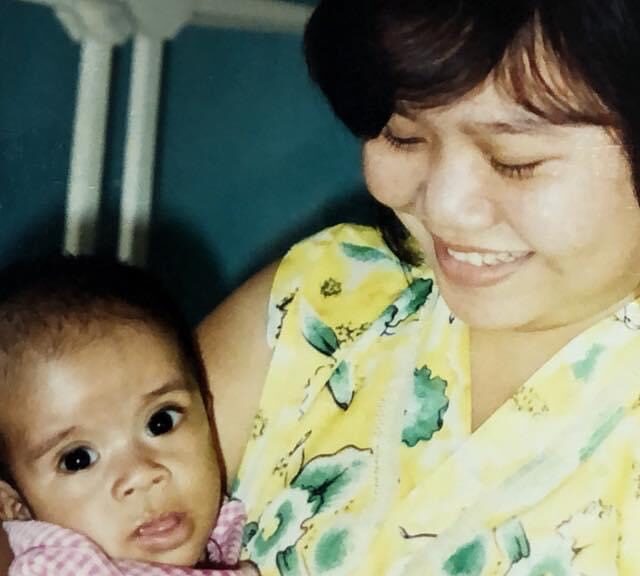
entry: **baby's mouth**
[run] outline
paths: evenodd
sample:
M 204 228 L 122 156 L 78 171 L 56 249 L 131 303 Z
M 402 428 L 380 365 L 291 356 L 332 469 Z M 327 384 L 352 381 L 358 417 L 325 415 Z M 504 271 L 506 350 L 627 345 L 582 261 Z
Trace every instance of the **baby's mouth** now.
M 137 526 L 135 530 L 132 532 L 131 537 L 140 547 L 150 552 L 164 552 L 177 548 L 186 542 L 191 536 L 193 532 L 193 525 L 185 513 L 177 512 L 168 512 L 155 517 Z
M 164 533 L 174 528 L 180 521 L 181 514 L 173 513 L 166 513 L 158 516 L 139 525 L 134 532 L 136 536 L 146 536 Z

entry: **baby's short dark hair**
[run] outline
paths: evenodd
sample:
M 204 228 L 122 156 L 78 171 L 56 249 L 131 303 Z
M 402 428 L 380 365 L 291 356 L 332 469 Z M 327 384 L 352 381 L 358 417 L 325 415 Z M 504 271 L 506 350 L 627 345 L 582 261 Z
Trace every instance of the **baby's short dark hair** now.
M 194 334 L 173 298 L 153 275 L 143 269 L 103 257 L 59 255 L 31 261 L 15 263 L 0 272 L 0 387 L 15 385 L 14 375 L 20 372 L 23 363 L 31 351 L 45 358 L 58 356 L 89 343 L 114 323 L 141 323 L 162 331 L 174 340 L 182 355 L 187 369 L 198 385 L 208 411 L 210 397 L 200 353 Z M 1 462 L 3 458 L 0 452 L 0 478 L 10 480 Z

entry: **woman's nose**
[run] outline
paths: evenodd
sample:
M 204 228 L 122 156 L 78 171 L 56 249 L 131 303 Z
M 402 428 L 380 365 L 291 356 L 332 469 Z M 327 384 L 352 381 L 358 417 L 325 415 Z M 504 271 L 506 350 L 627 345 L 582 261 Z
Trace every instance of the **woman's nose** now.
M 496 208 L 491 191 L 491 179 L 487 171 L 486 163 L 472 155 L 465 155 L 452 150 L 443 155 L 433 164 L 417 203 L 422 215 L 427 221 L 431 230 L 448 231 L 456 235 L 469 231 L 478 231 L 491 227 L 496 221 Z
M 120 501 L 137 494 L 145 494 L 154 489 L 161 489 L 166 484 L 170 477 L 170 471 L 163 465 L 144 453 L 129 454 L 121 465 L 120 472 L 116 477 L 112 489 L 112 493 L 115 499 Z

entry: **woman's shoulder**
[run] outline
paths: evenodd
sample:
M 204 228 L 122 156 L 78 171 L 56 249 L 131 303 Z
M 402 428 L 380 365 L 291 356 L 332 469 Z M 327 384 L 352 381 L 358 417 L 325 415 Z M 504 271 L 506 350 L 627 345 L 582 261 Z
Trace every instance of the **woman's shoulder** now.
M 332 240 L 336 242 L 351 242 L 374 245 L 388 250 L 380 229 L 374 226 L 346 222 L 331 226 L 319 231 L 302 242 L 311 242 L 315 241 L 328 242 Z
M 326 256 L 333 251 L 340 255 L 351 254 L 359 250 L 369 251 L 370 256 L 374 255 L 374 250 L 378 252 L 379 257 L 391 258 L 395 257 L 383 239 L 381 231 L 375 227 L 351 223 L 341 223 L 321 230 L 297 243 L 289 250 L 288 255 L 295 255 L 299 253 L 305 253 L 305 255 L 315 257 Z
M 398 259 L 385 242 L 380 231 L 375 227 L 346 223 L 326 228 L 295 244 L 282 259 L 275 277 L 273 288 L 274 292 L 298 290 L 306 286 L 329 282 L 338 278 L 349 281 L 346 286 L 359 287 L 368 279 L 378 283 L 380 274 L 387 278 L 396 277 L 401 281 L 405 281 L 408 267 Z M 330 286 L 325 286 L 325 291 L 330 290 Z
M 296 244 L 281 261 L 272 286 L 269 309 L 269 327 L 268 334 L 270 346 L 274 346 L 287 316 L 295 309 L 299 312 L 293 315 L 307 317 L 311 315 L 326 324 L 340 326 L 366 324 L 378 316 L 405 291 L 418 278 L 432 277 L 431 271 L 425 268 L 416 269 L 400 261 L 387 245 L 378 229 L 354 224 L 340 224 L 323 230 Z

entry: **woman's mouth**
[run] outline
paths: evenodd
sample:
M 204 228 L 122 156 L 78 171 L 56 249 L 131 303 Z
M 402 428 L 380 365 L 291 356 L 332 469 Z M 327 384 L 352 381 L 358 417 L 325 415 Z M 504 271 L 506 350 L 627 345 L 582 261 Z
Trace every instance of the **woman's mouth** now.
M 134 531 L 131 536 L 137 545 L 148 552 L 165 552 L 176 549 L 189 540 L 193 534 L 194 528 L 192 523 L 184 513 L 170 512 L 172 513 L 163 514 L 138 526 Z
M 509 250 L 493 251 L 482 249 L 469 248 L 448 245 L 438 238 L 434 237 L 434 247 L 437 260 L 441 270 L 447 280 L 456 285 L 471 287 L 479 287 L 490 286 L 502 281 L 512 274 L 534 255 L 533 251 L 522 250 Z

